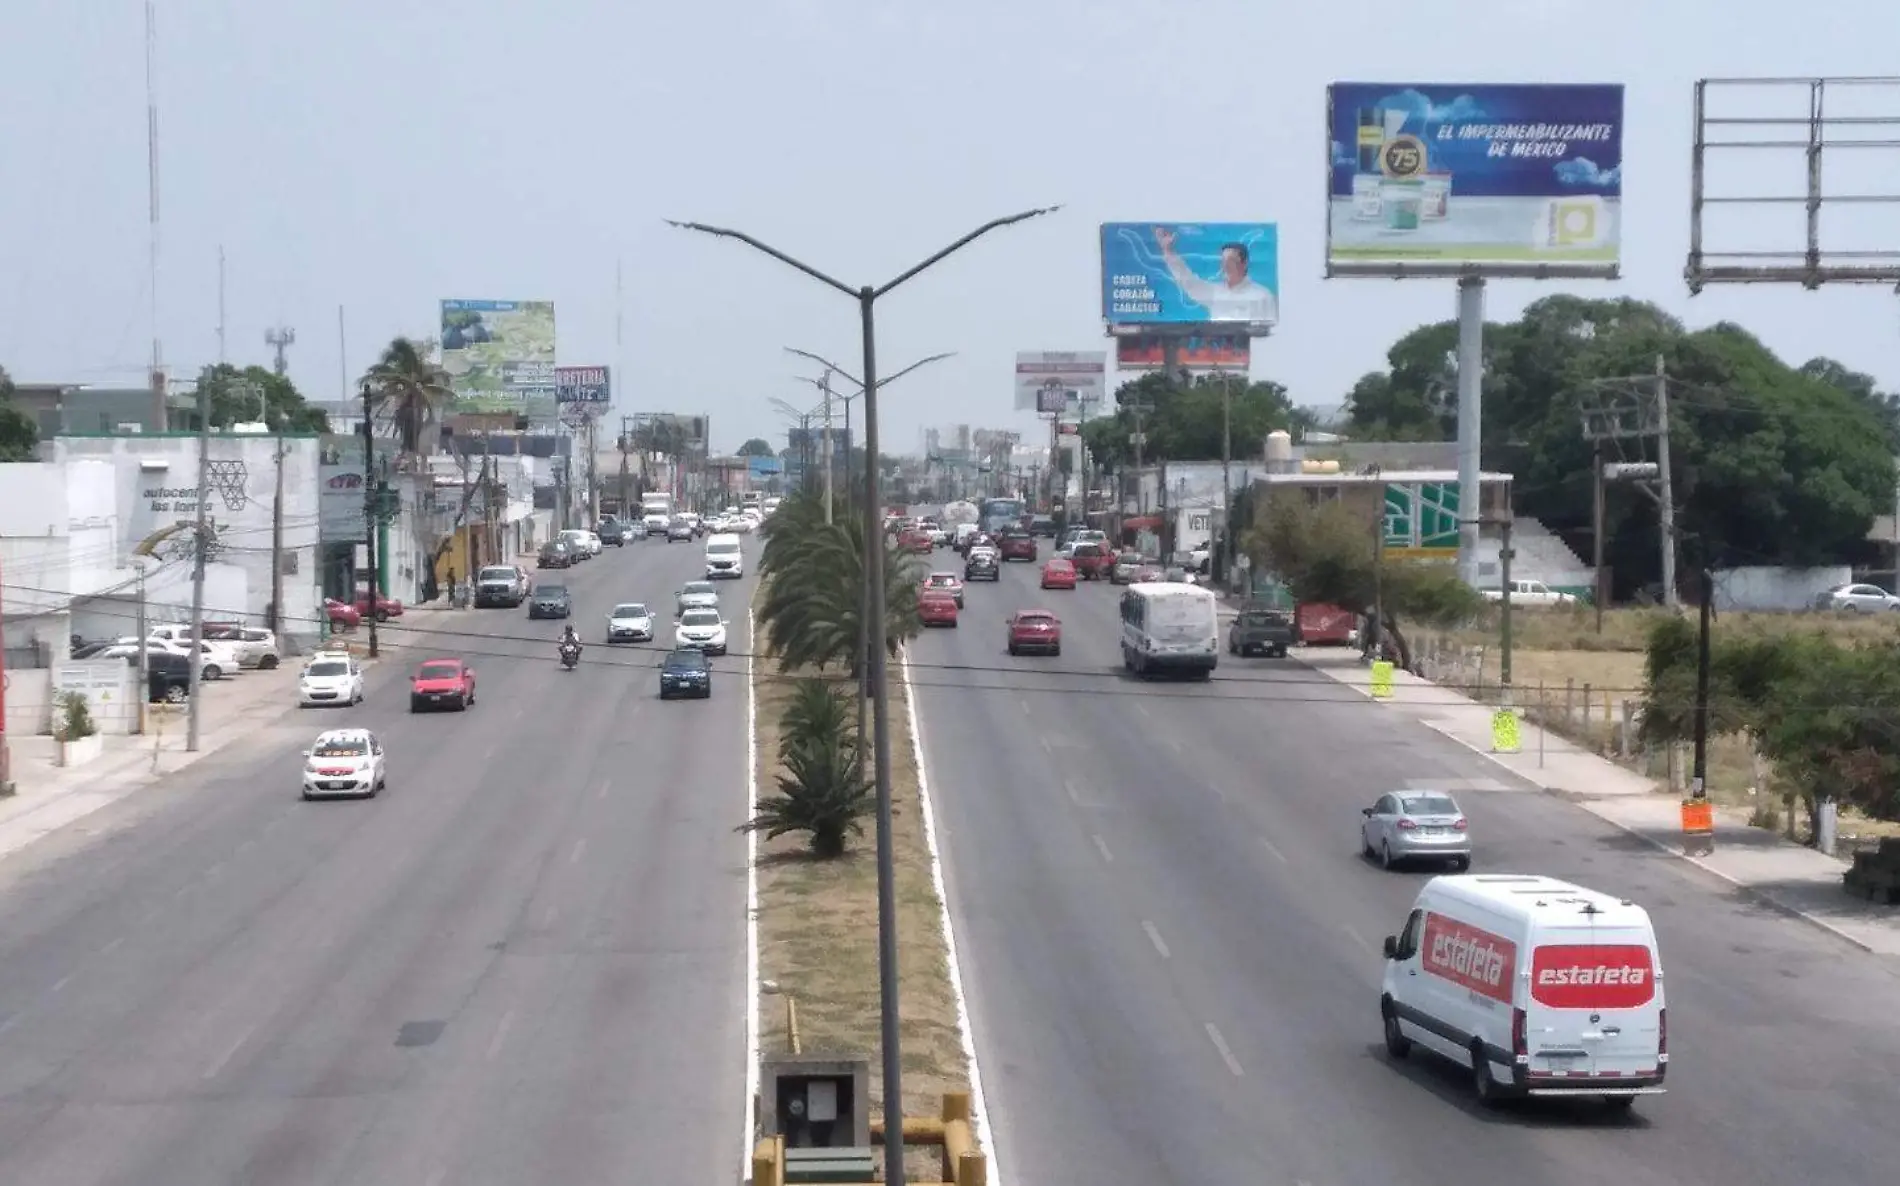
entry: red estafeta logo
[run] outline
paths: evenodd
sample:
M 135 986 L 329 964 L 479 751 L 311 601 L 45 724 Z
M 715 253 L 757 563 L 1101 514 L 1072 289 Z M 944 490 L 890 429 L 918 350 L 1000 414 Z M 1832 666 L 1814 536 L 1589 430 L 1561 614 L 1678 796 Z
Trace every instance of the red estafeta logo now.
M 334 476 L 328 482 L 328 488 L 335 490 L 347 490 L 360 488 L 363 484 L 362 475 L 353 473 L 346 473 Z
M 1532 999 L 1552 1008 L 1603 1010 L 1636 1008 L 1648 1004 L 1655 996 L 1655 972 L 1651 953 L 1646 947 L 1635 945 L 1567 945 L 1537 947 L 1532 956 Z
M 1516 946 L 1511 940 L 1439 915 L 1427 913 L 1421 943 L 1423 965 L 1427 971 L 1486 997 L 1505 1003 L 1512 1001 L 1511 980 L 1516 964 Z

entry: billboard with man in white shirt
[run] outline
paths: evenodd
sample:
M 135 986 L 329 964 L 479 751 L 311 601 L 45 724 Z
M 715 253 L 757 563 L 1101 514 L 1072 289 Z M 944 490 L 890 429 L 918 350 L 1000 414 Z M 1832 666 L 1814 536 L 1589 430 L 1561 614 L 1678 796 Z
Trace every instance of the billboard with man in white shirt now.
M 1270 223 L 1108 223 L 1101 227 L 1104 320 L 1111 326 L 1183 326 L 1229 324 L 1255 334 L 1266 334 L 1278 320 L 1278 258 L 1277 225 Z

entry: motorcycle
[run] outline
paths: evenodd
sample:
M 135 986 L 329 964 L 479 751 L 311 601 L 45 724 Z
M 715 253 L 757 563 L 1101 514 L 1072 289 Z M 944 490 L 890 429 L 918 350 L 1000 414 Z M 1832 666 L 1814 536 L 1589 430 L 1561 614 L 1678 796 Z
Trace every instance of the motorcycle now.
M 581 649 L 579 645 L 570 643 L 560 645 L 559 657 L 564 669 L 571 670 L 575 668 L 580 657 Z

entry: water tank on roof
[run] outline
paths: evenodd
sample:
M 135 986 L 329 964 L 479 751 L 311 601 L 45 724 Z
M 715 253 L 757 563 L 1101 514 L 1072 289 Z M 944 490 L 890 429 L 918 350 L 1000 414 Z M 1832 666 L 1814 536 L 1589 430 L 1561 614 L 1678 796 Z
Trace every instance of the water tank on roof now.
M 1294 471 L 1291 435 L 1283 430 L 1277 430 L 1268 434 L 1265 440 L 1265 459 L 1267 471 L 1271 473 L 1289 473 Z

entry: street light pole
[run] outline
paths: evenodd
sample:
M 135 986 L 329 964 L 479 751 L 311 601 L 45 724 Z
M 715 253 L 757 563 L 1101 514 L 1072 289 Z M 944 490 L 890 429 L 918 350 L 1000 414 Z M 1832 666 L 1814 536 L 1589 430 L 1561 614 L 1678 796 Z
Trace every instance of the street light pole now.
M 883 1111 L 888 1137 L 884 1143 L 885 1182 L 905 1182 L 903 1141 L 898 1138 L 903 1120 L 895 892 L 889 701 L 887 688 L 884 542 L 878 498 L 878 428 L 874 306 L 879 298 L 989 232 L 1054 211 L 1055 207 L 1033 209 L 987 222 L 882 285 L 854 288 L 743 232 L 691 222 L 670 222 L 676 227 L 742 242 L 858 301 L 862 338 L 866 468 L 864 518 L 867 597 L 862 616 L 870 621 L 869 669 L 872 699 L 878 896 L 879 978 Z

